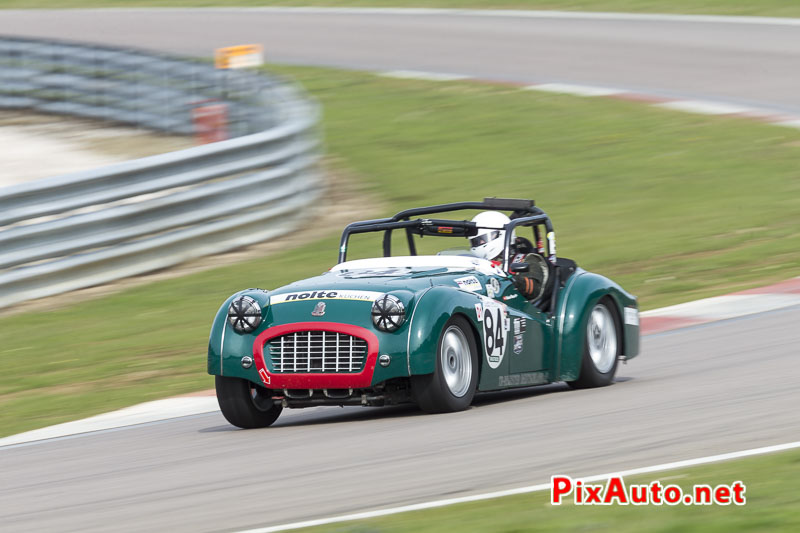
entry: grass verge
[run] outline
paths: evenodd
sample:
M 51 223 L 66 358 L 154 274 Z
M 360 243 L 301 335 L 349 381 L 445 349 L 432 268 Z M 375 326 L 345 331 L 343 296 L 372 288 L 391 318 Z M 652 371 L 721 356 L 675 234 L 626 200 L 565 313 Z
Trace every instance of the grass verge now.
M 800 502 L 800 493 L 796 490 L 800 467 L 800 451 L 794 451 L 654 474 L 625 478 L 626 485 L 645 484 L 658 480 L 664 485 L 679 485 L 686 495 L 694 484 L 727 485 L 739 480 L 745 484 L 747 503 L 743 506 L 684 506 L 633 506 L 584 506 L 574 505 L 574 498 L 570 495 L 560 507 L 549 504 L 550 495 L 547 491 L 393 515 L 354 522 L 346 522 L 296 530 L 308 533 L 332 532 L 375 533 L 419 533 L 444 531 L 513 533 L 547 531 L 638 532 L 642 531 L 655 532 L 702 531 L 706 533 L 736 531 L 800 531 L 800 514 L 796 511 Z
M 731 118 L 683 114 L 623 101 L 588 99 L 465 82 L 440 83 L 382 78 L 368 74 L 327 69 L 275 68 L 298 79 L 324 104 L 327 147 L 348 170 L 363 178 L 362 186 L 385 202 L 383 213 L 364 205 L 364 218 L 413 206 L 489 196 L 532 197 L 552 216 L 559 238 L 559 253 L 616 280 L 640 297 L 643 308 L 652 308 L 784 279 L 800 271 L 800 178 L 800 131 Z M 209 323 L 221 301 L 244 286 L 273 287 L 318 273 L 335 263 L 339 228 L 320 228 L 317 241 L 297 250 L 146 285 L 63 309 L 22 314 L 0 318 L 0 436 L 211 386 L 204 364 Z M 365 257 L 379 248 L 355 241 L 353 251 Z
M 41 8 L 122 7 L 191 7 L 230 6 L 253 7 L 258 6 L 397 7 L 503 9 L 556 10 L 582 11 L 661 13 L 740 15 L 800 17 L 800 5 L 790 0 L 571 0 L 394 0 L 387 2 L 380 0 L 0 0 L 0 8 L 16 8 L 20 9 Z

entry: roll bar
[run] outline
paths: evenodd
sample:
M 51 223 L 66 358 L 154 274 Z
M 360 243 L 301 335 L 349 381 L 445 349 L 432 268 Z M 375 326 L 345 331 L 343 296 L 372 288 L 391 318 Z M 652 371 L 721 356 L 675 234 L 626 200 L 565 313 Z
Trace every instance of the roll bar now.
M 397 229 L 405 229 L 410 255 L 417 255 L 415 243 L 413 239 L 414 235 L 432 235 L 448 237 L 468 237 L 477 234 L 478 226 L 473 222 L 464 220 L 460 221 L 443 219 L 411 218 L 431 214 L 467 210 L 496 210 L 511 211 L 511 222 L 505 226 L 506 231 L 504 247 L 503 264 L 504 271 L 508 271 L 509 263 L 509 250 L 511 243 L 511 235 L 515 227 L 534 225 L 535 239 L 539 240 L 538 224 L 544 224 L 547 231 L 547 241 L 548 259 L 555 265 L 555 242 L 552 224 L 546 213 L 536 206 L 533 200 L 519 199 L 486 198 L 481 202 L 461 202 L 409 209 L 400 212 L 392 217 L 354 222 L 346 226 L 341 236 L 338 263 L 345 262 L 350 235 L 371 232 L 384 231 L 383 252 L 385 257 L 391 257 L 391 233 Z

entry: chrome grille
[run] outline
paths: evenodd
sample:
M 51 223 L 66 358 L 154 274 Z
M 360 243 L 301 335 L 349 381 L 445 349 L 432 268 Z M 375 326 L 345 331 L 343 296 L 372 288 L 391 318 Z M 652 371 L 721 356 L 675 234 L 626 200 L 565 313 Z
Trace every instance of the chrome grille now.
M 272 339 L 267 343 L 274 373 L 353 373 L 361 370 L 367 355 L 367 342 L 361 338 L 337 332 L 315 331 L 302 331 L 283 335 Z

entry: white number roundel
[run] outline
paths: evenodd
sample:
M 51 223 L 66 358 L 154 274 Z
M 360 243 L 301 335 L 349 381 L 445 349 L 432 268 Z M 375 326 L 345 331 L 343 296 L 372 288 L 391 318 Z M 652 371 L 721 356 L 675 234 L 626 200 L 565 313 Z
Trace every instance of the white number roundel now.
M 502 362 L 505 352 L 508 327 L 508 321 L 505 315 L 505 311 L 501 305 L 492 303 L 484 303 L 478 315 L 478 320 L 483 322 L 482 335 L 487 362 L 492 369 L 498 368 Z

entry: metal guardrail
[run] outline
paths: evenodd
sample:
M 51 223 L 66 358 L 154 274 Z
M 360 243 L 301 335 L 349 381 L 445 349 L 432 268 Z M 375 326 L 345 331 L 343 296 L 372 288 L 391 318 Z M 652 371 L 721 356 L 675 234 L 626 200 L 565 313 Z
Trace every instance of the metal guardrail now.
M 272 102 L 272 89 L 284 85 L 276 78 L 249 71 L 215 69 L 210 63 L 136 50 L 62 42 L 0 37 L 0 108 L 26 108 L 52 113 L 60 113 L 133 124 L 150 129 L 179 134 L 194 133 L 191 110 L 209 100 L 225 101 L 233 137 L 264 130 L 277 124 L 277 108 Z
M 26 109 L 104 119 L 181 134 L 193 132 L 192 109 L 211 100 L 225 104 L 236 138 L 96 169 L 0 188 L 0 307 L 89 286 L 173 265 L 191 258 L 217 253 L 268 239 L 293 229 L 302 210 L 319 196 L 320 178 L 317 168 L 320 150 L 317 107 L 292 85 L 261 73 L 215 70 L 210 64 L 131 50 L 32 40 L 0 38 L 0 108 Z

